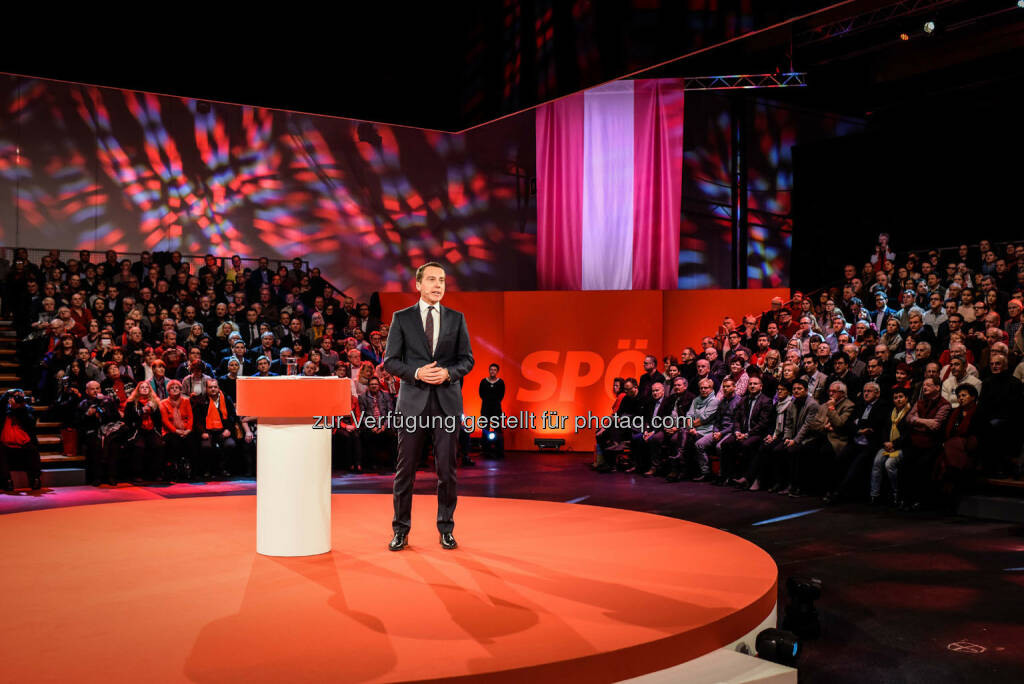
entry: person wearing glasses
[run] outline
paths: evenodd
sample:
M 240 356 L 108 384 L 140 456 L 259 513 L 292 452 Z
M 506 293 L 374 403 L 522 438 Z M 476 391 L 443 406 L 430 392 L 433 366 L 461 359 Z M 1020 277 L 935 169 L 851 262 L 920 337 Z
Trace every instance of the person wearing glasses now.
M 851 420 L 855 407 L 854 402 L 847 397 L 848 388 L 843 382 L 835 381 L 829 384 L 828 399 L 821 407 L 819 415 L 826 439 L 822 441 L 820 449 L 820 461 L 823 466 L 818 474 L 818 487 L 814 488 L 819 491 L 826 488 L 828 476 L 839 457 L 850 441 L 850 435 L 853 425 Z

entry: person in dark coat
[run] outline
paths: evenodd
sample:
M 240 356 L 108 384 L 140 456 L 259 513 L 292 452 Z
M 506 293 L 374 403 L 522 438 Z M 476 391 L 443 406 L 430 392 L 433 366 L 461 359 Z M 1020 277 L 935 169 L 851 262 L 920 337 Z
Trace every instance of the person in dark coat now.
M 772 429 L 775 423 L 775 411 L 772 399 L 763 393 L 761 377 L 750 377 L 746 392 L 734 415 L 734 425 L 732 434 L 724 440 L 720 448 L 721 458 L 721 471 L 720 478 L 731 484 L 736 484 L 736 480 L 745 469 L 746 464 L 760 446 L 763 439 Z
M 35 415 L 23 390 L 13 389 L 4 394 L 0 406 L 0 477 L 5 491 L 13 491 L 14 487 L 11 475 L 11 463 L 19 461 L 28 476 L 30 488 L 35 491 L 41 489 L 41 465 Z
M 145 477 L 156 477 L 162 480 L 164 476 L 163 444 L 159 404 L 150 384 L 143 382 L 135 386 L 128 398 L 124 408 L 125 436 L 123 441 L 129 453 L 132 472 L 134 481 L 140 481 Z
M 77 417 L 80 441 L 85 445 L 87 480 L 94 486 L 98 486 L 102 483 L 113 485 L 117 484 L 116 451 L 110 448 L 102 430 L 103 426 L 119 421 L 120 416 L 116 399 L 102 394 L 99 382 L 94 380 L 86 383 L 86 397 L 78 404 Z
M 954 504 L 959 496 L 969 485 L 976 466 L 976 459 L 978 447 L 978 437 L 982 430 L 982 422 L 976 419 L 978 412 L 978 392 L 976 387 L 967 383 L 959 385 L 956 390 L 958 405 L 950 414 L 945 427 L 945 440 L 936 474 L 939 481 L 939 495 L 942 502 L 948 507 Z
M 206 390 L 204 394 L 192 397 L 192 426 L 195 442 L 199 445 L 200 469 L 204 477 L 212 476 L 230 477 L 230 473 L 225 467 L 235 453 L 236 443 L 234 437 L 238 420 L 233 400 L 221 391 L 217 380 L 211 378 L 206 380 Z
M 503 414 L 501 403 L 505 394 L 505 382 L 497 376 L 500 369 L 498 363 L 491 363 L 488 368 L 488 376 L 480 380 L 479 395 L 481 399 L 480 417 L 485 418 L 500 418 Z M 481 430 L 481 455 L 493 451 L 495 458 L 500 459 L 504 458 L 503 430 L 500 425 L 492 429 L 488 426 Z

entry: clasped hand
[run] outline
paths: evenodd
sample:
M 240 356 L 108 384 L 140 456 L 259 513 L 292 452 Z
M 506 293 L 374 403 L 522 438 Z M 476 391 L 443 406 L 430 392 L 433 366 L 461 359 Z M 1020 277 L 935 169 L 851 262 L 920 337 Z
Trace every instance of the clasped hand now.
M 419 368 L 417 375 L 419 380 L 423 381 L 429 384 L 439 385 L 449 379 L 449 375 L 447 369 L 437 366 L 437 362 L 435 361 Z

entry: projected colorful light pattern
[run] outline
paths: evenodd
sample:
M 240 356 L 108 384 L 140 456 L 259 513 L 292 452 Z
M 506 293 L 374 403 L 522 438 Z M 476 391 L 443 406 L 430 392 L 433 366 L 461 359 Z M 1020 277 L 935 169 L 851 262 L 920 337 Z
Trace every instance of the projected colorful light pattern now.
M 510 169 L 534 167 L 533 113 L 459 136 L 420 130 L 148 94 L 0 76 L 0 243 L 39 247 L 60 246 L 119 251 L 180 250 L 184 253 L 306 258 L 332 282 L 355 293 L 410 290 L 415 266 L 431 258 L 452 264 L 451 285 L 466 290 L 533 289 L 535 285 L 535 211 L 526 178 L 517 178 Z

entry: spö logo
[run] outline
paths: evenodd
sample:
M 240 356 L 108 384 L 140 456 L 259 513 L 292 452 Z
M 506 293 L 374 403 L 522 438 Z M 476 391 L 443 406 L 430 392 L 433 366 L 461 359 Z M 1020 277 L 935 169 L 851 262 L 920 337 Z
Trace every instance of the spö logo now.
M 525 386 L 519 388 L 516 396 L 517 400 L 525 402 L 540 402 L 554 400 L 568 402 L 575 401 L 578 390 L 599 383 L 610 392 L 611 382 L 616 377 L 638 377 L 644 372 L 643 361 L 648 353 L 648 339 L 618 339 L 617 352 L 606 362 L 605 357 L 595 351 L 583 350 L 540 350 L 530 353 L 522 360 L 520 370 Z

